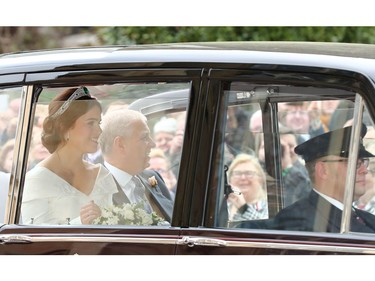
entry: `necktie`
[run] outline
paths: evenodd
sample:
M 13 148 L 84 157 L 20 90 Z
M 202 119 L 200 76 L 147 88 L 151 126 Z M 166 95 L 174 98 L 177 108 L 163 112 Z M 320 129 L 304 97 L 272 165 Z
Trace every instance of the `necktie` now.
M 134 185 L 133 194 L 137 203 L 141 203 L 142 202 L 144 206 L 144 209 L 149 213 L 153 212 L 152 211 L 152 208 L 149 203 L 145 195 L 145 188 L 141 181 L 135 176 L 133 176 L 132 179 L 132 181 Z

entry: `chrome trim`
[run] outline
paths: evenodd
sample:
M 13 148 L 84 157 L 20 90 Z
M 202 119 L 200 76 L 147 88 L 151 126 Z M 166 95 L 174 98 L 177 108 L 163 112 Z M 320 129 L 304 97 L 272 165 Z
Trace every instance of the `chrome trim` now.
M 196 245 L 205 246 L 225 247 L 228 248 L 232 247 L 241 248 L 258 248 L 269 249 L 292 250 L 312 251 L 315 252 L 333 252 L 347 254 L 375 254 L 375 247 L 365 247 L 367 246 L 360 247 L 320 245 L 313 245 L 301 242 L 295 241 L 293 243 L 263 242 L 251 242 L 229 241 L 222 239 L 213 239 L 210 237 L 195 237 L 185 236 L 181 238 L 150 238 L 128 237 L 114 237 L 92 236 L 71 236 L 67 237 L 63 236 L 52 236 L 46 237 L 22 235 L 0 235 L 0 244 L 27 243 L 60 242 L 58 243 L 69 242 L 79 242 L 88 243 L 92 242 L 99 243 L 134 243 L 153 244 L 178 245 L 192 247 Z M 200 243 L 186 243 L 190 241 L 219 241 L 219 243 L 210 243 L 205 245 Z
M 11 234 L 7 235 L 0 235 L 0 244 L 21 243 L 32 243 L 55 242 L 61 242 L 59 243 L 68 242 L 79 242 L 112 243 L 133 243 L 156 244 L 165 244 L 176 245 L 180 239 L 174 238 L 170 239 L 166 238 L 150 238 L 128 237 L 114 237 L 92 236 L 68 236 L 70 237 L 62 236 L 40 236 L 18 235 Z
M 348 233 L 350 229 L 350 220 L 352 208 L 353 196 L 353 191 L 355 187 L 355 180 L 357 168 L 356 167 L 358 156 L 358 151 L 360 139 L 361 130 L 362 126 L 362 121 L 364 105 L 364 101 L 362 97 L 357 92 L 355 99 L 354 111 L 353 116 L 353 129 L 351 135 L 349 150 L 349 155 L 347 169 L 347 176 L 345 186 L 345 190 L 343 204 L 344 204 L 343 213 L 341 224 L 341 228 L 340 233 Z
M 357 254 L 375 254 L 375 248 L 364 247 L 358 248 L 360 247 L 355 247 L 333 246 L 325 246 L 321 245 L 319 246 L 315 245 L 303 244 L 276 243 L 264 242 L 233 242 L 229 241 L 231 242 L 227 242 L 227 247 L 237 247 L 260 248 L 280 249 L 287 250 L 303 250 L 308 251 L 337 252 Z
M 29 236 L 19 235 L 10 235 L 6 237 L 2 236 L 0 238 L 0 244 L 18 243 L 30 243 L 32 242 L 30 237 Z
M 28 137 L 28 133 L 29 123 L 32 106 L 33 86 L 23 86 L 21 97 L 22 101 L 21 106 L 19 114 L 19 119 L 17 128 L 13 162 L 17 164 L 13 166 L 13 173 L 10 179 L 8 197 L 7 206 L 5 212 L 5 223 L 10 224 L 15 223 L 16 217 L 17 207 L 17 203 L 19 196 L 21 181 L 22 172 L 27 164 L 25 160 L 25 152 L 26 142 Z
M 200 246 L 205 246 L 222 247 L 227 246 L 227 242 L 226 241 L 221 239 L 217 239 L 201 237 L 194 237 L 184 236 L 183 238 L 182 236 L 183 243 L 181 243 L 190 247 L 193 247 L 197 245 Z
M 292 243 L 264 242 L 247 242 L 229 241 L 221 239 L 212 239 L 209 237 L 190 237 L 186 236 L 178 240 L 178 245 L 186 245 L 192 248 L 194 245 L 185 243 L 188 241 L 201 240 L 215 240 L 220 241 L 224 244 L 220 245 L 220 246 L 224 246 L 227 248 L 231 247 L 244 248 L 259 248 L 270 249 L 293 250 L 315 251 L 328 252 L 341 252 L 347 254 L 349 253 L 354 254 L 375 254 L 375 245 L 373 248 L 369 247 L 357 247 L 341 246 L 319 245 L 313 245 L 304 243 L 296 244 L 297 242 Z M 197 245 L 201 244 L 194 244 Z

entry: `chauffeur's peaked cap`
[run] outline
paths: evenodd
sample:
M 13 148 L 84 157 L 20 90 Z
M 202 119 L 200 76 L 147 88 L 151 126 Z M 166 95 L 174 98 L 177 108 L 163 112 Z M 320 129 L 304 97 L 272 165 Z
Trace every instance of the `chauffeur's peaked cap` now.
M 312 138 L 301 144 L 295 147 L 295 152 L 299 155 L 301 155 L 305 162 L 309 162 L 324 156 L 332 155 L 336 155 L 341 157 L 348 158 L 349 152 L 350 138 L 352 126 L 348 126 L 340 129 L 328 132 Z M 365 125 L 363 125 L 361 131 L 361 139 L 359 145 L 359 151 L 358 158 L 363 158 L 374 157 L 375 155 L 366 150 L 363 144 L 363 137 L 367 134 L 367 129 Z

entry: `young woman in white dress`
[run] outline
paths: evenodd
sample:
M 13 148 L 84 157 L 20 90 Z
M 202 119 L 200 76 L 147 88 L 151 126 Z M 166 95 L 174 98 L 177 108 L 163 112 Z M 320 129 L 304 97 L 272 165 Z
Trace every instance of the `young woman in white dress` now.
M 26 224 L 90 224 L 96 218 L 101 215 L 100 207 L 112 205 L 112 195 L 117 192 L 117 187 L 112 176 L 103 165 L 90 163 L 84 160 L 85 154 L 96 152 L 98 148 L 98 139 L 102 131 L 100 127 L 102 109 L 100 103 L 91 95 L 86 87 L 68 89 L 54 98 L 49 105 L 49 114 L 44 121 L 43 125 L 42 142 L 51 154 L 28 172 L 26 176 L 21 210 L 22 222 Z

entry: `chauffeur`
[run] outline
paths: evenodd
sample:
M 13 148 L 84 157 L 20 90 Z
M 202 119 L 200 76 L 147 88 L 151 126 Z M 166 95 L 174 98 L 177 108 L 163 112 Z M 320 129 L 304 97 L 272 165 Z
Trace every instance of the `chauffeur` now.
M 350 138 L 352 127 L 349 126 L 314 137 L 296 147 L 295 152 L 303 157 L 313 185 L 313 189 L 307 197 L 299 200 L 292 205 L 280 211 L 276 216 L 274 220 L 275 229 L 323 232 L 339 232 L 340 230 L 346 180 Z M 354 201 L 365 192 L 366 177 L 369 157 L 375 157 L 363 147 L 362 140 L 368 130 L 363 125 L 361 133 L 361 142 L 359 145 L 358 158 L 355 182 Z M 375 232 L 375 216 L 367 212 L 353 208 L 351 216 L 351 231 L 360 232 Z

